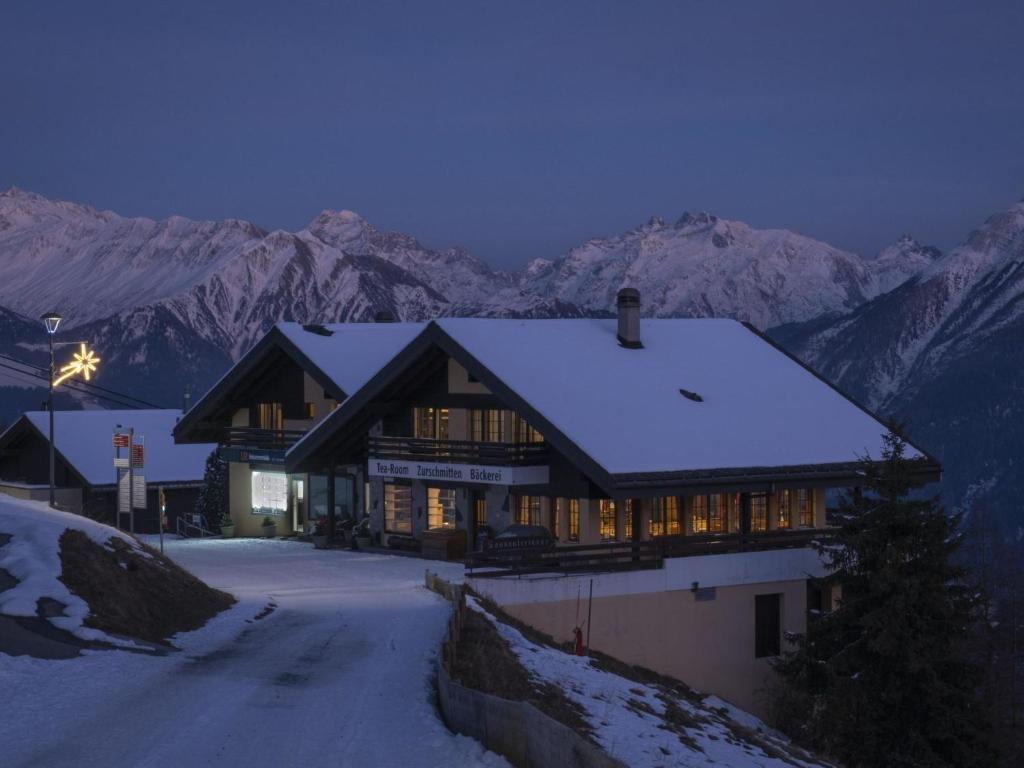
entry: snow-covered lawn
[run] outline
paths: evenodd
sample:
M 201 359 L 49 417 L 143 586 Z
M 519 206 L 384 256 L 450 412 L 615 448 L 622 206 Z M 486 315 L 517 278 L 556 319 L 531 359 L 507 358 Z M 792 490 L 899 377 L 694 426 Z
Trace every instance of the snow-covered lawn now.
M 645 684 L 596 668 L 588 658 L 571 655 L 554 648 L 533 643 L 516 629 L 500 621 L 486 610 L 472 597 L 467 597 L 467 605 L 485 616 L 492 622 L 526 670 L 539 681 L 559 686 L 571 700 L 580 705 L 596 739 L 603 749 L 632 768 L 707 768 L 711 766 L 781 768 L 818 768 L 824 764 L 812 761 L 752 715 L 732 707 L 717 697 L 710 696 L 697 703 L 666 689 Z
M 240 598 L 237 605 L 199 630 L 174 638 L 181 651 L 160 658 L 123 651 L 90 651 L 76 660 L 52 661 L 0 655 L 0 762 L 5 768 L 234 766 L 277 768 L 331 766 L 497 766 L 506 764 L 473 740 L 450 734 L 436 714 L 431 683 L 433 660 L 450 612 L 447 602 L 423 588 L 424 560 L 336 551 L 316 551 L 308 544 L 260 540 L 168 541 L 165 553 L 208 583 Z M 430 563 L 445 578 L 461 579 L 462 566 Z M 275 606 L 271 614 L 255 619 L 269 602 Z

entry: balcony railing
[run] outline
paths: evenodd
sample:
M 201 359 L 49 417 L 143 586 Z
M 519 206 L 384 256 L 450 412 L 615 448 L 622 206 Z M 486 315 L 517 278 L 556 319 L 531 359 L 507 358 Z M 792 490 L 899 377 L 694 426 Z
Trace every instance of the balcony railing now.
M 510 443 L 440 440 L 421 438 L 381 436 L 370 436 L 368 440 L 368 453 L 371 457 L 407 461 L 447 462 L 503 466 L 524 466 L 545 464 L 548 459 L 547 445 L 543 443 Z
M 223 445 L 233 447 L 266 450 L 287 450 L 306 434 L 304 430 L 265 429 L 249 427 L 231 427 L 226 430 Z
M 809 547 L 813 542 L 827 538 L 829 531 L 818 529 L 798 529 L 741 535 L 737 533 L 663 536 L 639 542 L 614 542 L 592 545 L 576 545 L 527 549 L 489 549 L 467 555 L 465 563 L 471 575 L 478 577 L 516 576 L 543 573 L 600 572 L 662 568 L 664 559 L 668 558 Z

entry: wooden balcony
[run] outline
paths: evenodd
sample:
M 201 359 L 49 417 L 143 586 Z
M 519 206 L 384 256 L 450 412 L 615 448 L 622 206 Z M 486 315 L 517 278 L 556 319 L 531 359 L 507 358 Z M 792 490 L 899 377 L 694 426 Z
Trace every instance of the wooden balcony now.
M 249 427 L 230 427 L 225 432 L 221 445 L 236 448 L 277 451 L 287 450 L 306 434 L 304 430 L 265 429 Z
M 526 466 L 547 464 L 548 450 L 546 443 L 511 443 L 440 440 L 421 438 L 382 436 L 370 436 L 368 440 L 368 455 L 373 458 L 403 461 L 434 462 L 499 466 Z
M 517 576 L 543 573 L 604 572 L 661 568 L 666 558 L 749 552 L 791 548 L 805 548 L 828 537 L 828 531 L 819 529 L 794 529 L 741 535 L 737 533 L 663 536 L 637 542 L 614 542 L 592 545 L 573 545 L 550 548 L 486 550 L 469 554 L 465 562 L 467 570 L 475 577 Z

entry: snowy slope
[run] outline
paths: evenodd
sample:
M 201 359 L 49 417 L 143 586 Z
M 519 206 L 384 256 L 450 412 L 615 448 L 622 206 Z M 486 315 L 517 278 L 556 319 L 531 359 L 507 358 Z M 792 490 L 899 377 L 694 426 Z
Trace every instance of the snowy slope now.
M 117 642 L 98 630 L 87 628 L 82 624 L 90 612 L 86 602 L 70 591 L 61 580 L 60 537 L 69 528 L 84 532 L 94 542 L 104 546 L 113 537 L 117 537 L 146 556 L 135 540 L 110 527 L 81 516 L 52 509 L 45 503 L 20 500 L 0 493 L 0 532 L 10 535 L 10 540 L 0 548 L 0 566 L 20 582 L 8 590 L 0 592 L 0 613 L 11 616 L 36 617 L 38 601 L 45 597 L 66 605 L 62 615 L 48 618 L 53 625 L 86 640 L 101 640 Z
M 1024 204 L 1024 200 L 991 217 L 958 247 L 933 261 L 917 276 L 847 314 L 777 329 L 772 335 L 846 390 L 886 413 L 907 422 L 913 434 L 945 463 L 944 488 L 951 502 L 957 504 L 974 488 L 985 487 L 987 500 L 1004 520 L 1022 524 L 1019 499 L 1024 490 L 1024 473 L 1015 459 L 1024 453 L 1024 344 Z
M 536 644 L 486 611 L 474 597 L 467 597 L 467 606 L 485 616 L 496 628 L 520 662 L 537 681 L 554 684 L 582 709 L 597 741 L 606 752 L 632 768 L 661 768 L 668 766 L 699 768 L 714 766 L 777 768 L 813 768 L 824 765 L 793 746 L 781 735 L 771 730 L 755 717 L 732 707 L 716 697 L 687 698 L 665 687 L 645 684 L 599 669 L 586 657 L 573 656 L 551 647 Z M 667 712 L 672 707 L 683 716 L 675 719 Z M 684 728 L 679 725 L 680 718 L 688 723 Z

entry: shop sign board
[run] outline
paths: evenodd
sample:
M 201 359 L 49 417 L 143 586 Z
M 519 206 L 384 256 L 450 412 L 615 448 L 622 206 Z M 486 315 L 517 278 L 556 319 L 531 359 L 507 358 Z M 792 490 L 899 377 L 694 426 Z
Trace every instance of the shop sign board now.
M 440 481 L 476 484 L 514 486 L 547 484 L 549 480 L 549 466 L 498 466 L 427 462 L 403 461 L 370 457 L 368 461 L 368 472 L 370 476 L 428 481 Z

